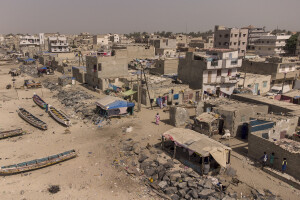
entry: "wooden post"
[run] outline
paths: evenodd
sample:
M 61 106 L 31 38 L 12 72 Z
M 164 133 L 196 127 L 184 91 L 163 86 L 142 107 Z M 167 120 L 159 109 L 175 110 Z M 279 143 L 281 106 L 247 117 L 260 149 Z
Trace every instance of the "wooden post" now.
M 162 135 L 161 142 L 162 149 L 164 149 L 164 137 Z
M 174 147 L 173 160 L 176 156 L 176 145 L 174 141 Z

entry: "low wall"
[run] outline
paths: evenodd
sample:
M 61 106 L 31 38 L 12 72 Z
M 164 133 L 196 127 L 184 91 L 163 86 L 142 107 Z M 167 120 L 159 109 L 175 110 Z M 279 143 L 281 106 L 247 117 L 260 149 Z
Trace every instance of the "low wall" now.
M 300 160 L 300 153 L 292 153 L 284 149 L 270 141 L 261 137 L 261 133 L 254 133 L 256 134 L 251 133 L 249 136 L 248 141 L 248 156 L 256 160 L 259 160 L 263 155 L 265 151 L 269 156 L 272 152 L 274 152 L 277 159 L 274 160 L 274 169 L 281 170 L 281 167 L 283 158 L 287 158 L 287 168 L 286 173 L 290 175 L 299 180 L 300 178 L 300 166 L 299 168 Z

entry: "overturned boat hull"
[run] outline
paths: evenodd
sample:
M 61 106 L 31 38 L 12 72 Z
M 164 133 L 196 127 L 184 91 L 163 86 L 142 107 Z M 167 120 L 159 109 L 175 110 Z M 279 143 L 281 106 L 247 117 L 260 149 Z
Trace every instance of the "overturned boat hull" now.
M 68 160 L 77 156 L 77 152 L 76 154 L 75 150 L 70 150 L 65 152 L 47 157 L 17 164 L 13 165 L 3 166 L 0 168 L 0 175 L 10 175 L 28 171 L 34 170 L 46 167 L 52 165 Z
M 67 115 L 63 113 L 63 112 L 56 109 L 52 106 L 50 104 L 48 112 L 50 116 L 56 120 L 58 122 L 66 126 L 70 126 L 71 125 L 71 121 L 70 120 L 67 116 Z
M 36 127 L 43 130 L 47 130 L 47 124 L 33 115 L 23 108 L 19 108 L 17 111 L 19 116 L 27 122 Z

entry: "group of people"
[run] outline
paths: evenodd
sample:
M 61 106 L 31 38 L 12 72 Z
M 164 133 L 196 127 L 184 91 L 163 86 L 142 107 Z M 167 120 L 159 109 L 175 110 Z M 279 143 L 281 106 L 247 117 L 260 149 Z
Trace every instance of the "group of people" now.
M 269 163 L 269 165 L 272 169 L 274 166 L 274 160 L 279 158 L 275 157 L 275 153 L 273 151 L 270 156 L 270 158 L 266 152 L 263 153 L 265 154 L 261 157 L 262 161 L 262 168 L 268 165 L 268 161 Z M 281 169 L 283 174 L 286 171 L 287 167 L 287 162 L 286 158 L 283 158 Z

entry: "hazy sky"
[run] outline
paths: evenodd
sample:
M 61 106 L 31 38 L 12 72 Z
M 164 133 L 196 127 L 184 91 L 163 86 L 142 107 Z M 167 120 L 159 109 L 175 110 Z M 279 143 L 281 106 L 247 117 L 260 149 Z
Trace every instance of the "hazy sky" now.
M 137 31 L 144 31 L 149 32 L 160 31 L 185 32 L 187 27 L 187 31 L 205 31 L 214 28 L 214 25 L 225 25 L 231 27 L 240 27 L 252 24 L 256 26 L 266 26 L 269 31 L 277 27 L 281 29 L 287 29 L 295 31 L 300 31 L 300 0 L 104 0 L 4 0 L 0 0 L 0 34 L 15 33 L 30 33 L 49 32 L 72 33 L 88 32 L 93 33 L 125 33 Z

